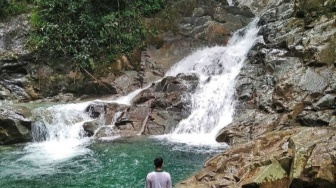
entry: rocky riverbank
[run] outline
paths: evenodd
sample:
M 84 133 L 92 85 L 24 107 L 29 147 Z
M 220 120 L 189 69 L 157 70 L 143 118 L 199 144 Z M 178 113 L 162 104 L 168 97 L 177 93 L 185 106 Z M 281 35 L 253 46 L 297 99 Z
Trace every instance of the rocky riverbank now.
M 297 0 L 295 1 L 238 1 L 252 8 L 255 14 L 260 15 L 260 33 L 265 41 L 259 43 L 251 50 L 247 61 L 237 80 L 237 98 L 239 102 L 233 123 L 223 129 L 218 135 L 217 141 L 230 143 L 231 147 L 222 154 L 214 157 L 206 162 L 203 170 L 181 184 L 177 187 L 335 187 L 335 149 L 334 145 L 335 133 L 335 89 L 334 85 L 335 71 L 335 20 L 336 16 L 335 7 L 335 1 L 309 1 Z

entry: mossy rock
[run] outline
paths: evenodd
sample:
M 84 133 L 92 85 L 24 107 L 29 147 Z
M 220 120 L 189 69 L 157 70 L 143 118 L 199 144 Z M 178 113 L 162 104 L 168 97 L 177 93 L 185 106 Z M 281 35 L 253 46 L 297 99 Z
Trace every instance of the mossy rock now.
M 270 164 L 266 166 L 259 167 L 255 169 L 252 169 L 251 176 L 249 177 L 241 183 L 242 187 L 252 187 L 254 186 L 266 188 L 277 187 L 287 187 L 288 183 L 288 177 L 287 173 L 282 167 L 280 163 L 274 158 L 271 159 L 271 164 Z

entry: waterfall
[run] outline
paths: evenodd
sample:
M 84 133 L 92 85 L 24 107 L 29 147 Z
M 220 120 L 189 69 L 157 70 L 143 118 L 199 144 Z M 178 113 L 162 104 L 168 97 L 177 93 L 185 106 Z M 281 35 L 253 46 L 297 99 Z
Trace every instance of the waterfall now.
M 236 32 L 226 47 L 218 46 L 205 48 L 197 51 L 184 59 L 172 67 L 166 74 L 166 76 L 175 76 L 180 73 L 197 73 L 200 78 L 200 82 L 199 86 L 194 93 L 183 98 L 190 103 L 191 113 L 189 117 L 181 121 L 176 129 L 169 135 L 169 139 L 190 144 L 208 144 L 213 145 L 215 143 L 215 134 L 222 128 L 231 122 L 234 111 L 234 105 L 235 79 L 241 68 L 248 52 L 257 39 L 257 34 L 256 19 L 246 28 Z M 89 143 L 89 138 L 85 137 L 82 123 L 92 120 L 85 111 L 90 102 L 84 102 L 73 104 L 63 104 L 38 108 L 33 111 L 33 116 L 37 121 L 32 125 L 33 138 L 35 142 L 26 146 L 28 154 L 21 160 L 33 160 L 39 163 L 43 162 L 59 160 L 60 161 L 90 152 L 85 146 Z M 129 105 L 134 97 L 147 87 L 133 91 L 126 96 L 121 97 L 116 100 L 105 102 L 115 102 Z
M 127 105 L 131 105 L 131 103 L 132 99 L 136 96 L 142 91 L 150 87 L 151 84 L 150 84 L 145 87 L 135 90 L 124 96 L 122 96 L 115 100 L 103 100 L 97 99 L 94 101 L 99 102 L 115 103 Z M 157 82 L 161 81 L 163 79 L 156 81 Z
M 66 160 L 70 158 L 90 152 L 90 150 L 83 146 L 88 144 L 89 139 L 84 137 L 84 131 L 82 126 L 85 121 L 91 120 L 87 113 L 84 113 L 87 106 L 88 106 L 89 102 L 84 103 L 70 104 L 63 104 L 46 107 L 41 107 L 32 111 L 32 116 L 37 121 L 32 124 L 32 133 L 34 142 L 27 145 L 24 150 L 27 154 L 20 159 L 22 161 L 29 161 L 37 166 L 45 166 Z
M 232 118 L 234 111 L 234 107 L 235 79 L 239 73 L 248 52 L 258 38 L 257 35 L 258 31 L 257 24 L 257 20 L 255 20 L 245 28 L 236 32 L 229 42 L 227 46 L 223 47 L 219 46 L 198 50 L 175 65 L 172 68 L 166 75 L 175 76 L 180 73 L 197 73 L 200 77 L 200 83 L 198 88 L 187 99 L 190 103 L 191 113 L 188 118 L 182 120 L 170 136 L 170 139 L 180 142 L 185 142 L 189 144 L 216 144 L 215 136 L 220 129 L 232 122 Z
M 48 137 L 49 137 L 47 128 L 44 123 L 40 121 L 35 121 L 37 122 L 33 122 L 31 131 L 32 133 L 33 141 L 36 142 L 46 141 Z
M 33 110 L 33 117 L 36 121 L 32 124 L 32 133 L 34 142 L 26 146 L 25 150 L 29 153 L 20 160 L 31 161 L 40 165 L 46 164 L 47 165 L 52 162 L 61 161 L 91 152 L 85 146 L 90 143 L 90 138 L 85 137 L 85 132 L 82 125 L 86 122 L 92 120 L 85 111 L 91 102 L 84 102 L 80 103 L 64 104 L 42 107 Z M 150 86 L 136 90 L 125 96 L 120 97 L 115 100 L 108 100 L 103 102 L 114 102 L 116 103 L 130 105 L 132 99 L 143 90 Z M 94 100 L 98 102 L 103 100 Z
M 69 139 L 81 139 L 84 135 L 84 131 L 81 124 L 91 119 L 88 114 L 84 112 L 89 103 L 85 102 L 86 103 L 66 104 L 56 105 L 45 108 L 44 107 L 38 108 L 33 111 L 33 117 L 40 122 L 44 122 L 43 123 L 47 129 L 48 135 L 46 139 L 48 141 L 59 141 Z

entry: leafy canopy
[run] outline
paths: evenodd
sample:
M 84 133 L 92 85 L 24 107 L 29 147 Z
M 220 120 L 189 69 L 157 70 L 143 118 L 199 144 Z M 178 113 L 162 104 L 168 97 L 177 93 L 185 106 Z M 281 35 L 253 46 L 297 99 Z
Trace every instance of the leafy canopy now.
M 141 18 L 149 16 L 157 12 L 163 8 L 163 0 L 35 0 L 34 2 L 37 7 L 36 11 L 31 15 L 31 23 L 34 31 L 30 38 L 30 46 L 36 49 L 40 58 L 59 61 L 64 60 L 68 62 L 72 62 L 71 66 L 91 68 L 95 67 L 93 61 L 99 59 L 107 62 L 111 62 L 120 55 L 129 52 L 137 46 L 140 46 L 143 40 L 149 32 L 142 24 Z

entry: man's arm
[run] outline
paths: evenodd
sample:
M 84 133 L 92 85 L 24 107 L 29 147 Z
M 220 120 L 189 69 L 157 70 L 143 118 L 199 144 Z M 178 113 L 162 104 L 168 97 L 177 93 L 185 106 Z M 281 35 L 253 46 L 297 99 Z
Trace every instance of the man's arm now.
M 145 188 L 151 188 L 151 183 L 149 179 L 148 174 L 146 178 L 146 183 Z
M 172 184 L 171 177 L 169 173 L 167 173 L 168 175 L 167 188 L 172 188 Z

